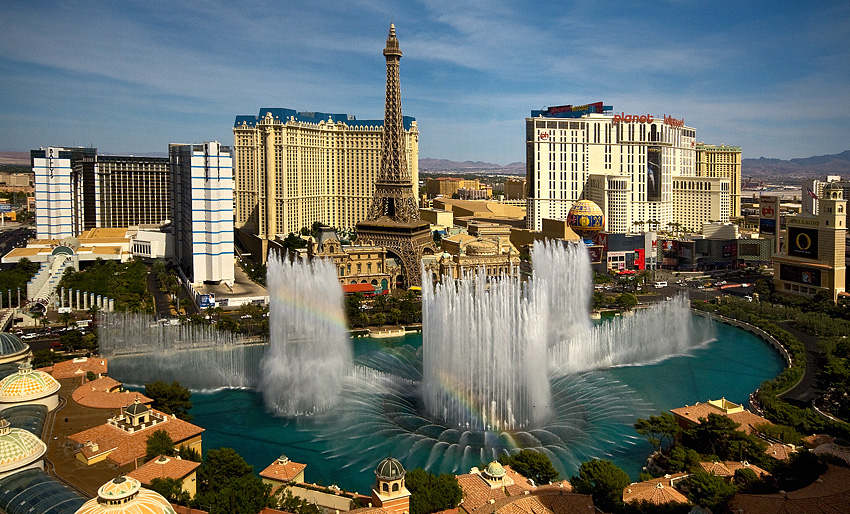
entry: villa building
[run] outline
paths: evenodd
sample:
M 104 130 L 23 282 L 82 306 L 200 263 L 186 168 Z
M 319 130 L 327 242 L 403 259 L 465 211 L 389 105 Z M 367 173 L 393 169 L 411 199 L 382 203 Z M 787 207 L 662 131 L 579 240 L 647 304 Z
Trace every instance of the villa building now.
M 124 408 L 118 416 L 111 418 L 104 424 L 69 436 L 69 440 L 78 446 L 77 457 L 83 463 L 91 465 L 105 460 L 114 465 L 121 466 L 138 462 L 146 456 L 146 445 L 148 437 L 157 430 L 163 430 L 167 432 L 177 448 L 185 446 L 201 453 L 201 435 L 204 429 L 200 427 L 153 409 L 142 403 L 136 401 Z

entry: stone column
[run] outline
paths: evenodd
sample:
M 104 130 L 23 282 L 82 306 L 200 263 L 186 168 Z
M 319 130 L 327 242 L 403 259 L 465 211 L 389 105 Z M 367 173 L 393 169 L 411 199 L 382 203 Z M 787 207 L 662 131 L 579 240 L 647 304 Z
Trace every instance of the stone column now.
M 114 312 L 114 299 L 110 298 L 109 300 L 108 307 L 108 312 Z

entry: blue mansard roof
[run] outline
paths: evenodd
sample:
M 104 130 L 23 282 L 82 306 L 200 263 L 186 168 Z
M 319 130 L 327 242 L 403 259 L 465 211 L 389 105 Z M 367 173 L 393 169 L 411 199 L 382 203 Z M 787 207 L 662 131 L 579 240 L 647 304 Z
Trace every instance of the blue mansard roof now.
M 242 126 L 244 123 L 251 127 L 255 126 L 267 113 L 271 113 L 274 118 L 280 119 L 284 123 L 292 117 L 296 122 L 317 123 L 322 121 L 341 122 L 351 126 L 382 127 L 385 120 L 357 120 L 354 115 L 346 114 L 337 114 L 317 112 L 298 112 L 292 109 L 282 108 L 261 108 L 257 116 L 249 115 L 237 115 L 235 120 L 234 127 Z M 405 130 L 409 130 L 415 118 L 408 116 L 403 116 L 403 125 Z

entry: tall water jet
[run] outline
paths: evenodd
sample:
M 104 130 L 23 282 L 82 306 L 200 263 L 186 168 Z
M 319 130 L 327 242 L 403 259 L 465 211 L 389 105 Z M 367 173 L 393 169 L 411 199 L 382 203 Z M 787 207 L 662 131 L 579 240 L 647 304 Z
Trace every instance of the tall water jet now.
M 270 295 L 270 346 L 261 363 L 262 374 L 258 385 L 268 409 L 283 415 L 309 414 L 325 409 L 331 405 L 341 389 L 346 375 L 350 373 L 352 364 L 352 351 L 344 314 L 342 289 L 338 281 L 336 267 L 332 262 L 318 259 L 308 262 L 295 259 L 290 261 L 275 254 L 268 259 L 267 283 Z
M 156 322 L 151 316 L 132 313 L 103 313 L 99 315 L 98 334 L 100 351 L 109 361 L 110 372 L 127 383 L 142 384 L 164 379 L 180 381 L 182 385 L 194 389 L 241 388 L 252 388 L 257 386 L 257 363 L 265 350 L 265 345 L 239 337 L 231 332 L 219 330 L 211 325 L 199 325 L 188 323 L 175 325 Z
M 714 331 L 710 320 L 692 315 L 687 297 L 682 294 L 669 301 L 659 302 L 648 308 L 604 322 L 590 330 L 578 332 L 550 348 L 550 370 L 557 375 L 574 373 L 620 365 L 641 364 L 680 354 L 693 347 L 714 339 Z
M 482 430 L 513 430 L 529 426 L 538 426 L 551 416 L 549 379 L 545 373 L 547 361 L 546 312 L 545 290 L 533 302 L 526 295 L 518 278 L 508 276 L 488 279 L 483 270 L 473 275 L 431 286 L 427 276 L 423 278 L 423 403 L 429 415 L 452 426 Z
M 533 279 L 530 285 L 536 301 L 542 302 L 547 307 L 548 315 L 547 343 L 551 347 L 578 334 L 591 330 L 591 322 L 588 314 L 593 291 L 592 274 L 588 252 L 584 245 L 568 243 L 562 244 L 536 241 L 532 247 Z

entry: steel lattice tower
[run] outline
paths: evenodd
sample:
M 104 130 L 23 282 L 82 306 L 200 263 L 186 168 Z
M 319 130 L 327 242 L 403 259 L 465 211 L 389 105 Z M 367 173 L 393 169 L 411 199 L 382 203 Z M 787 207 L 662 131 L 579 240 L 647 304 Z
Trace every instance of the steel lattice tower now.
M 368 242 L 384 248 L 399 259 L 402 269 L 400 281 L 405 288 L 421 284 L 420 266 L 423 254 L 435 252 L 429 223 L 420 220 L 407 160 L 402 113 L 399 72 L 400 59 L 402 54 L 395 32 L 395 27 L 391 23 L 386 47 L 383 52 L 386 58 L 387 74 L 383 144 L 380 169 L 367 219 L 357 224 L 358 241 Z
M 387 41 L 383 54 L 386 58 L 387 71 L 383 147 L 379 176 L 376 182 L 374 197 L 368 213 L 368 219 L 374 221 L 385 216 L 397 222 L 410 222 L 418 220 L 419 216 L 407 161 L 402 114 L 400 83 L 400 61 L 402 54 L 395 31 L 395 27 L 391 24 Z

